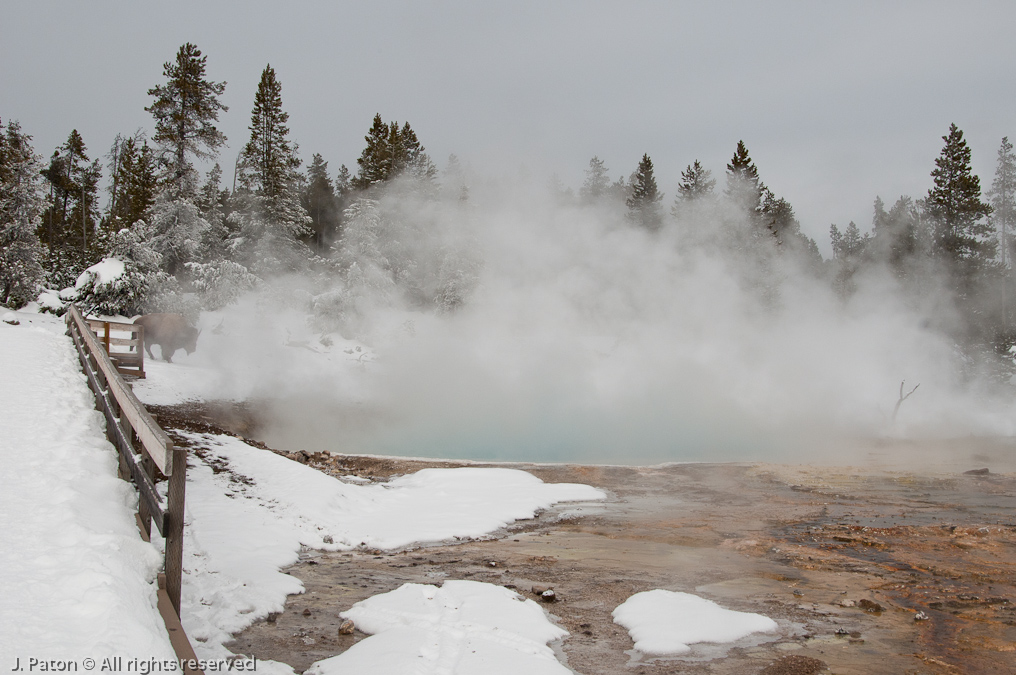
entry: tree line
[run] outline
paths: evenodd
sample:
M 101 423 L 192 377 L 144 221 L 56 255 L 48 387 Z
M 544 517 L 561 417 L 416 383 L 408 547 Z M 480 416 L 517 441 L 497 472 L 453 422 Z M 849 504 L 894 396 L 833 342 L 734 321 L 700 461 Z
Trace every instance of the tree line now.
M 217 127 L 226 85 L 206 75 L 206 56 L 189 42 L 163 68 L 164 81 L 148 90 L 154 132 L 117 136 L 106 156 L 94 159 L 77 129 L 44 162 L 16 121 L 0 125 L 0 303 L 16 308 L 38 298 L 41 289 L 65 289 L 63 301 L 80 301 L 96 311 L 131 314 L 153 309 L 194 311 L 221 307 L 275 275 L 307 271 L 342 282 L 316 297 L 315 311 L 349 316 L 364 294 L 403 292 L 419 303 L 450 310 L 464 302 L 483 262 L 466 246 L 439 246 L 426 261 L 406 240 L 418 235 L 419 224 L 383 200 L 397 182 L 422 199 L 435 199 L 441 189 L 436 168 L 411 125 L 374 117 L 353 174 L 344 164 L 334 176 L 319 153 L 302 172 L 296 143 L 290 138 L 280 81 L 271 65 L 265 67 L 255 94 L 247 141 L 239 155 L 229 185 L 219 164 L 201 176 L 195 163 L 214 161 L 227 139 Z M 1016 215 L 1016 162 L 1008 138 L 1002 140 L 992 187 L 983 196 L 962 131 L 952 124 L 931 173 L 932 185 L 922 198 L 900 197 L 889 207 L 876 197 L 871 228 L 830 226 L 833 259 L 824 261 L 815 242 L 803 233 L 790 203 L 766 185 L 742 140 L 726 167 L 723 190 L 697 159 L 685 169 L 668 212 L 647 153 L 628 177 L 611 181 L 603 161 L 593 156 L 577 195 L 555 183 L 557 196 L 578 206 L 612 205 L 624 211 L 630 226 L 653 232 L 698 222 L 711 231 L 695 235 L 750 258 L 748 278 L 770 299 L 775 291 L 772 271 L 779 260 L 789 259 L 832 284 L 846 301 L 869 275 L 886 270 L 903 288 L 920 289 L 941 278 L 964 318 L 961 339 L 1005 351 L 1016 339 L 1011 327 L 1012 261 L 1016 246 L 1011 235 Z M 81 273 L 108 256 L 124 262 L 125 274 L 113 284 Z M 470 196 L 453 155 L 445 177 L 461 203 Z M 105 170 L 108 186 L 105 201 L 98 191 Z

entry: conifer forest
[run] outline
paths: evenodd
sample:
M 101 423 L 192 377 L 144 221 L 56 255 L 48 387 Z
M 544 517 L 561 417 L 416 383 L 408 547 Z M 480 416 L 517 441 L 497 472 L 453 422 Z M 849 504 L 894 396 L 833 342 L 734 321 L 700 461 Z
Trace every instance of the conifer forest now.
M 316 154 L 304 164 L 290 130 L 283 83 L 268 64 L 251 98 L 249 134 L 235 162 L 219 156 L 226 139 L 218 126 L 224 115 L 246 115 L 246 110 L 228 110 L 221 100 L 227 84 L 217 80 L 204 52 L 188 42 L 152 78 L 148 93 L 151 126 L 105 139 L 86 139 L 74 128 L 57 148 L 35 147 L 31 120 L 0 119 L 0 303 L 14 310 L 32 302 L 58 314 L 72 301 L 90 312 L 129 316 L 150 312 L 196 313 L 223 308 L 249 293 L 271 294 L 275 280 L 299 278 L 297 298 L 318 330 L 356 336 L 370 307 L 393 306 L 450 316 L 480 302 L 491 250 L 479 242 L 477 231 L 502 225 L 482 214 L 513 196 L 509 188 L 492 197 L 491 183 L 453 155 L 440 168 L 409 121 L 387 120 L 382 111 L 350 135 L 365 133 L 362 153 L 347 166 Z M 1016 337 L 1012 256 L 1016 253 L 1016 157 L 1008 137 L 978 153 L 998 152 L 995 174 L 981 178 L 971 171 L 971 149 L 956 124 L 943 129 L 941 153 L 928 164 L 927 192 L 910 195 L 871 195 L 871 222 L 833 224 L 828 228 L 832 257 L 823 257 L 818 243 L 804 233 L 792 207 L 751 158 L 750 139 L 730 138 L 731 157 L 725 167 L 707 167 L 691 156 L 677 186 L 658 184 L 650 147 L 632 167 L 608 167 L 597 157 L 590 158 L 581 186 L 567 186 L 555 178 L 540 188 L 531 208 L 584 220 L 601 236 L 638 236 L 644 251 L 673 250 L 718 261 L 756 313 L 781 313 L 789 279 L 830 289 L 829 302 L 848 307 L 856 295 L 887 288 L 911 308 L 932 307 L 924 328 L 943 336 L 959 350 L 970 369 L 1001 383 L 1009 380 Z M 107 280 L 96 266 L 107 258 L 122 262 L 125 273 Z

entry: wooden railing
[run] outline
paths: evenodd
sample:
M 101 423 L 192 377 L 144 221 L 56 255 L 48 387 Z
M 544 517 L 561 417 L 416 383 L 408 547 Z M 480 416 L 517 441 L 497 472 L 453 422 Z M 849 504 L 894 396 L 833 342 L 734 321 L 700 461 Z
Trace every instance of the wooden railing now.
M 96 408 L 105 414 L 107 437 L 118 450 L 120 475 L 133 481 L 139 492 L 139 527 L 146 538 L 150 536 L 153 522 L 165 540 L 165 590 L 178 618 L 180 613 L 186 464 L 186 450 L 176 447 L 136 397 L 77 308 L 72 305 L 66 315 L 68 331 L 74 342 L 83 368 L 96 399 Z M 166 499 L 159 494 L 155 484 L 156 469 L 169 480 Z
M 139 324 L 126 323 L 92 319 L 86 319 L 87 324 L 107 353 L 119 373 L 145 379 L 144 362 L 144 326 Z

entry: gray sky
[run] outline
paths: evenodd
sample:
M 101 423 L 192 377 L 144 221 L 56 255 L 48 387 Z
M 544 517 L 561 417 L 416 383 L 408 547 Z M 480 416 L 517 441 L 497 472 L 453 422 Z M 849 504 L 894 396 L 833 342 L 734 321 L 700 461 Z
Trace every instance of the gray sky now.
M 162 67 L 185 41 L 194 42 L 208 58 L 207 76 L 227 84 L 220 127 L 230 140 L 219 161 L 228 168 L 245 140 L 254 93 L 263 67 L 270 62 L 283 84 L 283 103 L 304 159 L 321 152 L 334 175 L 343 162 L 353 170 L 373 115 L 410 122 L 440 169 L 451 152 L 484 174 L 516 175 L 522 166 L 541 182 L 555 174 L 576 189 L 593 154 L 605 161 L 613 178 L 631 173 L 644 152 L 651 156 L 668 206 L 683 169 L 697 158 L 720 179 L 739 139 L 744 139 L 765 183 L 792 203 L 804 228 L 828 252 L 828 227 L 853 220 L 867 230 L 876 193 L 889 203 L 902 194 L 923 196 L 950 122 L 964 129 L 983 188 L 990 185 L 1002 136 L 1016 137 L 1016 2 L 870 2 L 310 2 L 62 2 L 4 0 L 0 18 L 0 119 L 17 119 L 45 157 L 77 127 L 93 158 L 105 154 L 116 133 L 152 127 L 147 89 L 164 81 Z

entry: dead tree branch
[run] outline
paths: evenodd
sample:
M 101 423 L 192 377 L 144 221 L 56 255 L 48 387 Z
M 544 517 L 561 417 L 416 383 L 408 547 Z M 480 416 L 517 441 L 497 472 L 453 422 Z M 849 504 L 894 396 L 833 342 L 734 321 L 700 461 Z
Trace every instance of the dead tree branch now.
M 895 405 L 892 417 L 892 421 L 895 423 L 899 409 L 903 402 L 915 392 L 920 385 L 920 383 L 917 385 L 904 396 L 903 392 L 905 381 L 901 381 L 898 400 Z

